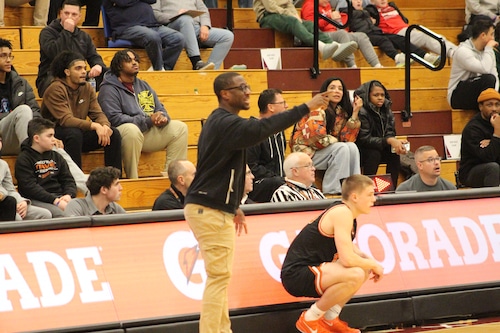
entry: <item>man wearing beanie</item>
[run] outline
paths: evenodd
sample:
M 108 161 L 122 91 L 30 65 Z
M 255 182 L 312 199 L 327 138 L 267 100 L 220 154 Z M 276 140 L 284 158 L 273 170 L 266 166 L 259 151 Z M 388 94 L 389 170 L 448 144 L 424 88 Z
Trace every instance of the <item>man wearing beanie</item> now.
M 476 188 L 481 187 L 491 187 L 500 185 L 500 94 L 494 88 L 489 88 L 481 92 L 477 100 L 480 112 L 473 117 L 465 127 L 462 133 L 461 144 L 461 158 L 459 172 L 459 178 L 461 183 L 467 186 Z

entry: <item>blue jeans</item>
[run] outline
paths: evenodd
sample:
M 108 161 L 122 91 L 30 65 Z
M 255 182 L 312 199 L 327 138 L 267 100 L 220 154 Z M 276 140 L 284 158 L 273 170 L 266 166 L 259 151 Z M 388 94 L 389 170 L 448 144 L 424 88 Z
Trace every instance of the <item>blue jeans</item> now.
M 164 26 L 153 27 L 137 26 L 133 26 L 124 30 L 118 38 L 132 41 L 136 46 L 144 47 L 151 61 L 154 70 L 162 70 L 163 67 L 166 70 L 172 70 L 174 67 L 184 46 L 184 39 L 181 33 Z
M 239 9 L 240 8 L 252 8 L 253 6 L 253 0 L 238 0 Z
M 208 8 L 218 8 L 218 1 L 216 0 L 204 0 L 205 4 L 207 7 Z
M 182 15 L 175 21 L 166 25 L 170 28 L 179 31 L 183 36 L 185 40 L 185 45 L 186 51 L 189 57 L 201 55 L 199 47 L 211 47 L 213 49 L 207 62 L 213 62 L 215 65 L 215 69 L 219 69 L 223 61 L 230 49 L 234 40 L 234 36 L 232 32 L 228 30 L 217 28 L 210 28 L 208 38 L 204 43 L 198 40 L 200 32 L 200 24 L 194 20 L 190 15 Z

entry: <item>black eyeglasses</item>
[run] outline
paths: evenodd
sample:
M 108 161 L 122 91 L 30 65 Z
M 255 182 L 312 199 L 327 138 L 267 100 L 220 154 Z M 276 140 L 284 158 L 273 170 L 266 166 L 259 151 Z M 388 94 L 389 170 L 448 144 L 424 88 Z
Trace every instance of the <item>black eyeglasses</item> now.
M 442 160 L 441 157 L 431 157 L 425 160 L 419 161 L 421 163 L 426 162 L 431 163 L 440 162 Z
M 221 90 L 228 90 L 239 89 L 243 92 L 247 91 L 251 91 L 251 90 L 250 86 L 245 84 L 241 84 L 241 85 L 233 87 L 231 87 L 223 89 Z
M 5 60 L 5 59 L 14 60 L 14 55 L 3 53 L 1 54 L 0 55 L 0 59 Z
M 280 102 L 273 102 L 268 104 L 283 104 L 283 106 L 286 105 L 286 101 L 284 100 Z

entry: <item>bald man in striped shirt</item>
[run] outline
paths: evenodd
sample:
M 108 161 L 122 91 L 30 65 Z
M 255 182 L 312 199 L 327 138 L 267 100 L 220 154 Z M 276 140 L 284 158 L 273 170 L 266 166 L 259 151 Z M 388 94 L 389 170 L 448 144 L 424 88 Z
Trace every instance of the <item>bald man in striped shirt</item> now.
M 286 177 L 285 180 L 286 182 L 275 191 L 270 202 L 298 201 L 305 200 L 310 200 L 325 199 L 325 198 L 322 192 L 314 186 L 315 178 L 315 168 L 311 159 L 306 153 L 300 152 L 295 152 L 288 155 L 285 160 L 283 165 Z

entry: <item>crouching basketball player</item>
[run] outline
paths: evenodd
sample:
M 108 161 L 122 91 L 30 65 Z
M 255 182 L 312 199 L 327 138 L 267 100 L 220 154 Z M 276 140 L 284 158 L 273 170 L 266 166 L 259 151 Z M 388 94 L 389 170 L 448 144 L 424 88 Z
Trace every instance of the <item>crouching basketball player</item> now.
M 302 313 L 296 324 L 297 329 L 303 333 L 337 332 L 355 333 L 360 331 L 350 327 L 338 317 L 343 307 L 353 296 L 370 276 L 374 282 L 380 281 L 383 274 L 383 268 L 378 262 L 361 251 L 353 242 L 356 232 L 356 218 L 362 214 L 368 214 L 375 201 L 373 180 L 363 175 L 353 175 L 344 180 L 342 187 L 342 201 L 335 203 L 312 222 L 305 226 L 291 244 L 284 261 L 281 273 L 282 284 L 291 295 L 299 297 L 305 296 L 319 298 L 310 308 Z

